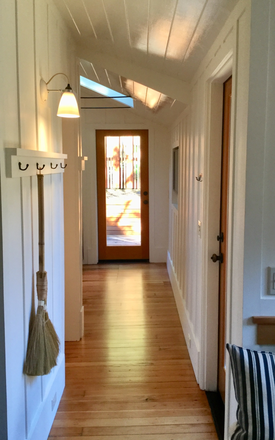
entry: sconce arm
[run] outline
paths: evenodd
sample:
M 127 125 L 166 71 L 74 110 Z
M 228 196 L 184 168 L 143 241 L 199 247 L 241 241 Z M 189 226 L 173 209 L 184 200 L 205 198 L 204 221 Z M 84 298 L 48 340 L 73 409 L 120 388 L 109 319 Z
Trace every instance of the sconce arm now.
M 40 94 L 41 98 L 43 101 L 47 101 L 49 92 L 62 92 L 64 91 L 64 87 L 63 89 L 48 89 L 48 85 L 52 80 L 55 76 L 60 75 L 64 75 L 66 78 L 68 83 L 69 83 L 69 79 L 67 75 L 64 73 L 60 72 L 55 74 L 46 82 L 42 79 L 41 78 L 40 85 Z
M 69 83 L 69 79 L 67 75 L 61 72 L 59 73 L 57 73 L 52 76 L 48 81 L 47 83 L 46 81 L 46 85 L 48 85 L 52 80 L 55 76 L 59 75 L 63 75 L 67 78 L 67 82 Z

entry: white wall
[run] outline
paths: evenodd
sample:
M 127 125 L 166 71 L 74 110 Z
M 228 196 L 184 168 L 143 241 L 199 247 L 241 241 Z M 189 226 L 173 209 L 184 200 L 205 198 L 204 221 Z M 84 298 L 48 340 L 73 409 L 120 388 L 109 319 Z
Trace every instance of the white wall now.
M 64 249 L 63 176 L 60 174 L 45 176 L 45 240 L 46 244 L 45 267 L 48 273 L 48 310 L 61 341 L 61 351 L 57 365 L 48 376 L 30 378 L 23 375 L 22 371 L 26 352 L 30 318 L 36 310 L 37 304 L 35 282 L 35 273 L 38 269 L 38 240 L 37 185 L 36 177 L 11 178 L 6 176 L 5 149 L 10 147 L 57 152 L 62 152 L 62 127 L 61 120 L 55 116 L 59 97 L 51 93 L 47 103 L 40 101 L 39 86 L 41 77 L 47 81 L 54 73 L 62 71 L 70 76 L 74 86 L 74 69 L 73 45 L 51 0 L 2 0 L 0 4 L 0 69 L 1 73 L 0 102 L 1 228 L 1 238 L 0 333 L 1 362 L 0 379 L 0 405 L 1 411 L 0 438 L 12 440 L 30 439 L 35 440 L 46 440 L 64 387 Z M 58 77 L 53 85 L 57 88 L 64 87 L 64 78 Z
M 226 308 L 227 322 L 226 337 L 228 342 L 242 344 L 242 324 L 243 268 L 244 240 L 245 180 L 249 66 L 250 2 L 245 0 L 239 2 L 212 47 L 206 55 L 192 81 L 191 104 L 174 126 L 171 141 L 171 147 L 180 146 L 180 175 L 178 201 L 178 210 L 173 205 L 170 196 L 170 206 L 169 249 L 167 261 L 169 273 L 196 378 L 202 389 L 217 390 L 218 305 L 218 288 L 219 266 L 211 261 L 210 256 L 219 251 L 217 237 L 219 230 L 220 179 L 223 82 L 232 74 L 233 79 L 229 176 L 228 229 L 227 283 L 226 287 L 227 303 Z M 232 385 L 227 374 L 226 419 L 226 439 L 229 426 L 235 417 L 235 401 Z M 202 183 L 195 180 L 202 173 Z M 201 233 L 198 232 L 198 221 L 201 221 Z
M 275 296 L 268 295 L 267 290 L 268 279 L 267 274 L 267 267 L 275 267 L 275 243 L 274 228 L 275 206 L 275 187 L 273 183 L 275 160 L 275 150 L 274 146 L 275 132 L 274 116 L 275 112 L 275 79 L 274 75 L 275 67 L 275 6 L 273 1 L 266 0 L 264 7 L 260 1 L 252 0 L 251 38 L 251 59 L 250 66 L 248 136 L 246 186 L 245 227 L 244 283 L 244 304 L 243 317 L 244 321 L 243 336 L 244 345 L 251 348 L 259 348 L 256 344 L 256 326 L 252 324 L 252 316 L 275 316 Z M 274 351 L 274 346 L 264 347 Z
M 86 169 L 83 175 L 83 258 L 84 264 L 96 264 L 98 260 L 97 227 L 96 159 L 95 129 L 149 129 L 149 197 L 150 201 L 149 210 L 149 237 L 150 243 L 149 256 L 150 262 L 165 262 L 167 253 L 168 243 L 168 209 L 169 187 L 169 163 L 170 159 L 169 140 L 169 133 L 167 127 L 157 124 L 141 118 L 128 109 L 117 110 L 82 110 L 81 117 L 82 136 L 83 146 L 83 155 L 88 157 L 86 164 Z

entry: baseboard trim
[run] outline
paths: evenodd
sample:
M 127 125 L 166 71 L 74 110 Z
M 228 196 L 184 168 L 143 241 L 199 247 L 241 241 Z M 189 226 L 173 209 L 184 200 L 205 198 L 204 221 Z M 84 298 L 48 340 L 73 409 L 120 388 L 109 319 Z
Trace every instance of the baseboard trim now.
M 172 261 L 170 257 L 170 253 L 168 251 L 167 258 L 167 268 L 178 311 L 189 354 L 197 381 L 199 384 L 199 378 L 200 346 L 193 329 L 193 325 L 189 318 L 189 314 L 186 308 L 185 303 L 182 297 L 182 293 L 180 289 L 174 269 Z

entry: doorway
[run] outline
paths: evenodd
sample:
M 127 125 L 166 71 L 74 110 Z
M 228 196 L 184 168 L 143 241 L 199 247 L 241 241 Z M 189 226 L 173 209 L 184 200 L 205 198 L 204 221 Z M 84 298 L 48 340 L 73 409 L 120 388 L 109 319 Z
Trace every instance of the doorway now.
M 227 228 L 228 206 L 228 186 L 229 164 L 230 129 L 231 102 L 232 86 L 232 77 L 223 83 L 223 117 L 222 140 L 222 151 L 221 174 L 221 192 L 220 215 L 220 230 L 217 238 L 219 242 L 219 254 L 221 258 L 219 270 L 219 306 L 218 355 L 218 389 L 224 403 L 225 400 L 225 346 L 226 342 L 225 338 L 226 320 L 226 279 L 227 257 Z
M 109 260 L 149 260 L 149 204 L 148 159 L 148 130 L 96 130 L 97 171 L 98 230 L 98 253 L 100 261 Z
M 209 335 L 211 333 L 212 337 L 208 339 L 207 360 L 207 396 L 219 438 L 224 439 L 225 419 L 225 353 L 226 331 L 226 311 L 227 307 L 226 292 L 228 241 L 228 224 L 229 178 L 230 135 L 231 125 L 231 99 L 232 89 L 231 64 L 220 74 L 211 85 L 210 149 L 209 188 L 211 195 L 209 199 L 209 210 L 208 249 L 218 253 L 213 254 L 208 264 L 208 293 L 212 293 L 208 298 L 209 313 L 207 318 Z

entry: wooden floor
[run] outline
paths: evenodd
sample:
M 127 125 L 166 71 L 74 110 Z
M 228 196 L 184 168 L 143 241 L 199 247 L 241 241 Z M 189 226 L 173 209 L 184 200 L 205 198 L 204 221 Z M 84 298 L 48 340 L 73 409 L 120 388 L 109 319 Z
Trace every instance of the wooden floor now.
M 66 342 L 66 387 L 49 438 L 55 440 L 218 440 L 205 394 L 196 383 L 188 354 L 165 265 L 145 264 L 120 264 L 84 266 L 85 336 L 81 342 Z

